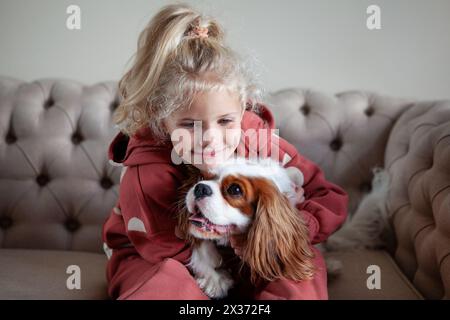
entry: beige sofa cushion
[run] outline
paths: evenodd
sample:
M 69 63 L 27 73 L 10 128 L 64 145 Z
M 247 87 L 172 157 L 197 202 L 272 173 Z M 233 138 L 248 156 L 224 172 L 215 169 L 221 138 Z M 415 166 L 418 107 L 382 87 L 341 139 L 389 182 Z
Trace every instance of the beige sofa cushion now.
M 387 252 L 382 250 L 356 250 L 354 251 L 349 251 L 325 253 L 324 256 L 328 258 L 334 258 L 342 262 L 343 266 L 341 273 L 334 278 L 330 277 L 328 282 L 329 300 L 358 299 L 403 299 L 410 300 L 423 299 L 422 295 L 418 292 L 407 278 L 403 274 L 395 262 Z M 381 275 L 381 289 L 367 289 L 367 280 L 370 274 L 366 273 L 367 267 L 371 265 L 376 265 L 380 267 Z
M 67 251 L 39 250 L 9 249 L 0 249 L 0 281 L 1 285 L 0 299 L 108 299 L 105 273 L 106 257 L 101 254 Z M 336 278 L 329 279 L 329 298 L 333 300 L 348 299 L 422 299 L 421 295 L 401 272 L 387 252 L 379 251 L 360 250 L 352 252 L 337 252 L 324 254 L 328 257 L 334 257 L 343 263 L 342 273 Z M 381 290 L 367 290 L 366 281 L 369 275 L 364 272 L 370 264 L 375 264 L 381 267 Z M 69 290 L 66 286 L 67 279 L 70 275 L 66 273 L 68 265 L 78 265 L 81 270 L 81 290 Z
M 105 269 L 107 260 L 104 254 L 68 251 L 44 250 L 12 249 L 0 249 L 0 299 L 107 299 L 107 286 Z M 81 272 L 81 289 L 69 290 L 66 285 L 66 281 L 71 274 L 66 273 L 67 267 L 71 265 L 79 265 Z

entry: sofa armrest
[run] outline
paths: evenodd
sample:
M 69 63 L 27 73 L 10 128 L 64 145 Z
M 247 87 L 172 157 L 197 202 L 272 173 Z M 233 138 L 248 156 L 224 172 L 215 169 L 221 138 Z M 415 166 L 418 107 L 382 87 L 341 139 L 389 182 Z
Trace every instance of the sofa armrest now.
M 449 217 L 450 209 L 450 101 L 425 101 L 416 103 L 404 113 L 396 122 L 388 140 L 385 158 L 386 167 L 391 177 L 391 190 L 388 196 L 387 203 L 388 213 L 394 230 L 397 244 L 393 253 L 396 261 L 405 274 L 422 293 L 426 297 L 430 299 L 450 299 L 450 221 Z

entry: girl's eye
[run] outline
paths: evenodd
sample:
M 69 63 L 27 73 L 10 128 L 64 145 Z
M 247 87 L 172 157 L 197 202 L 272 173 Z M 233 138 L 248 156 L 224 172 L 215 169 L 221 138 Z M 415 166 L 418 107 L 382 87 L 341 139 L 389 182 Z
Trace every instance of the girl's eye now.
M 182 127 L 187 128 L 192 128 L 194 127 L 194 123 L 183 123 L 179 125 Z
M 235 197 L 241 196 L 243 192 L 242 191 L 241 186 L 240 188 L 239 184 L 233 183 L 227 189 L 227 193 L 232 196 Z
M 226 125 L 232 122 L 234 120 L 230 119 L 223 119 L 219 120 L 219 123 L 222 125 Z

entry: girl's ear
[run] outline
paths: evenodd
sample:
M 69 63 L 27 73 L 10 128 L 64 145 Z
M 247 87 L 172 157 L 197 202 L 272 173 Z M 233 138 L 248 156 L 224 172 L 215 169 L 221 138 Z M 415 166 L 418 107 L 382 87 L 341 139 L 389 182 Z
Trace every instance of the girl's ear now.
M 160 123 L 160 125 L 163 131 L 166 135 L 169 135 L 166 122 L 167 121 L 163 120 Z
M 281 277 L 298 281 L 312 278 L 315 270 L 313 262 L 314 255 L 309 242 L 308 229 L 297 210 L 291 206 L 287 198 L 281 194 L 273 184 L 262 178 L 258 183 L 259 198 L 253 221 L 248 231 L 246 244 L 243 249 L 243 261 L 249 265 L 252 284 L 257 281 L 258 276 L 266 280 L 271 281 Z

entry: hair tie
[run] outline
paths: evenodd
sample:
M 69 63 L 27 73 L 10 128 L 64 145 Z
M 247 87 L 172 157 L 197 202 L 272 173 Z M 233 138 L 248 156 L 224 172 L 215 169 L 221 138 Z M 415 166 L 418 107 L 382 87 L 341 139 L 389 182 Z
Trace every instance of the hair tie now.
M 196 26 L 186 34 L 189 36 L 191 36 L 197 38 L 197 37 L 204 38 L 208 37 L 208 29 L 209 28 L 205 27 Z

